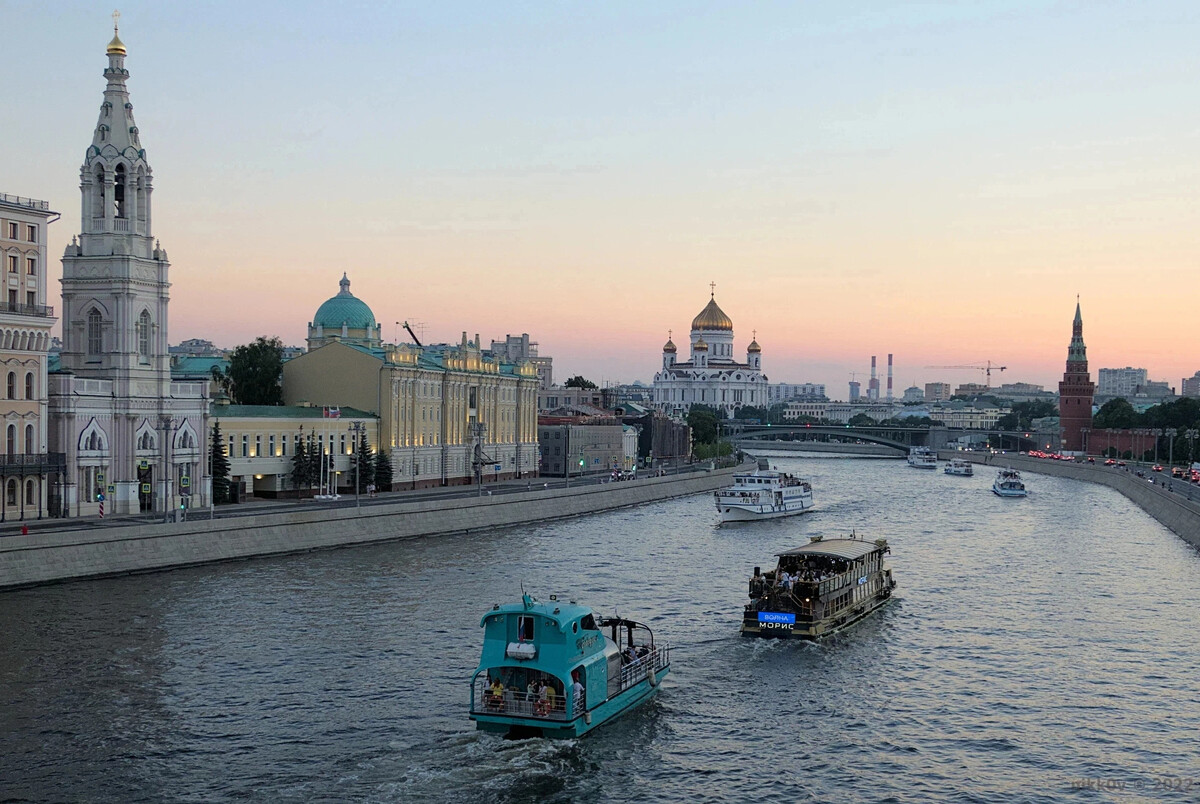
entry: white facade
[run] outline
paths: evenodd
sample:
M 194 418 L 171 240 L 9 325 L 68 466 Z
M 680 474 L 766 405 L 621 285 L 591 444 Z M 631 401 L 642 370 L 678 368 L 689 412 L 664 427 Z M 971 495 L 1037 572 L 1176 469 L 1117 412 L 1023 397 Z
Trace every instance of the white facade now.
M 108 47 L 107 83 L 97 125 L 81 169 L 81 234 L 67 246 L 62 262 L 63 342 L 60 371 L 49 377 L 50 450 L 65 453 L 67 470 L 64 499 L 71 515 L 96 514 L 103 494 L 105 514 L 176 509 L 183 493 L 194 507 L 207 505 L 207 383 L 171 382 L 168 346 L 169 262 L 152 233 L 152 172 L 141 144 L 126 85 L 125 47 L 115 35 Z
M 786 383 L 775 383 L 769 385 L 768 398 L 770 404 L 784 403 L 796 399 L 826 399 L 825 384 L 805 383 L 800 384 Z
M 1095 392 L 1097 396 L 1133 397 L 1137 391 L 1139 386 L 1147 385 L 1147 370 L 1143 368 L 1124 367 L 1126 368 L 1099 368 L 1098 373 L 1098 380 Z
M 683 417 L 694 403 L 719 409 L 729 418 L 741 406 L 764 407 L 770 404 L 767 377 L 761 372 L 761 349 L 755 339 L 748 345 L 745 363 L 734 360 L 734 338 L 732 320 L 716 305 L 715 296 L 693 321 L 690 336 L 690 359 L 686 362 L 677 362 L 677 348 L 669 338 L 663 349 L 661 370 L 655 374 L 653 395 L 654 405 L 669 416 Z

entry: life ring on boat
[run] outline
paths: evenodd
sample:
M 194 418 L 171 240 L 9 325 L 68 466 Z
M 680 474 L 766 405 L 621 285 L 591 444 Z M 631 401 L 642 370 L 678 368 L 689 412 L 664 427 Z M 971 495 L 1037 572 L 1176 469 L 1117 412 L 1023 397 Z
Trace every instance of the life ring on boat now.
M 658 682 L 655 673 L 655 663 L 652 658 L 647 664 L 646 672 L 647 674 L 647 679 L 651 687 L 656 687 Z

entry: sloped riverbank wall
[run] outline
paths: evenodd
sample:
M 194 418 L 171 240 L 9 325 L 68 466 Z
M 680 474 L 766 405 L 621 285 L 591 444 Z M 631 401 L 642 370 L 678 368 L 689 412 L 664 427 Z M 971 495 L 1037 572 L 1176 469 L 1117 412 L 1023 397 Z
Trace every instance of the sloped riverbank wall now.
M 483 497 L 449 497 L 445 499 L 377 504 L 362 508 L 302 509 L 281 513 L 149 525 L 143 524 L 89 531 L 46 532 L 0 539 L 0 590 L 52 582 L 167 569 L 209 563 L 426 536 L 460 533 L 565 518 L 711 491 L 730 483 L 734 468 L 621 482 L 561 489 L 541 489 Z

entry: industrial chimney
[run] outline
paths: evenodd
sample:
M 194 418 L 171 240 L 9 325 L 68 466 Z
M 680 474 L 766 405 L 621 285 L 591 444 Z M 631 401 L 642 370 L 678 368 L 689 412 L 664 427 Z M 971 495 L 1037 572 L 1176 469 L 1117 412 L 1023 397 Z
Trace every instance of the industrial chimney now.
M 893 400 L 893 354 L 889 353 L 887 356 L 887 378 L 886 397 L 889 402 Z

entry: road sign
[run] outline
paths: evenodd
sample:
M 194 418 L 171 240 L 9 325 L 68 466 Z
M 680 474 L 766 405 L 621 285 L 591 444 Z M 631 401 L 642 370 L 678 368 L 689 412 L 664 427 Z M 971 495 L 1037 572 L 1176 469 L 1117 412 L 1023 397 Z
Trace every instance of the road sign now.
M 102 473 L 97 473 L 96 478 L 96 482 L 99 484 L 103 484 L 106 476 Z
M 110 483 L 107 487 L 107 493 L 110 495 L 115 494 L 115 485 Z
M 501 470 L 502 466 L 501 464 L 495 464 L 494 467 L 494 471 L 498 471 L 497 472 Z
M 143 483 L 141 486 L 141 492 L 144 494 L 151 494 L 151 485 L 148 483 Z
M 141 460 L 138 465 L 138 469 L 145 470 L 149 468 L 149 462 L 146 460 Z
M 190 477 L 185 476 L 180 479 L 180 483 L 181 487 L 186 488 L 190 486 Z

